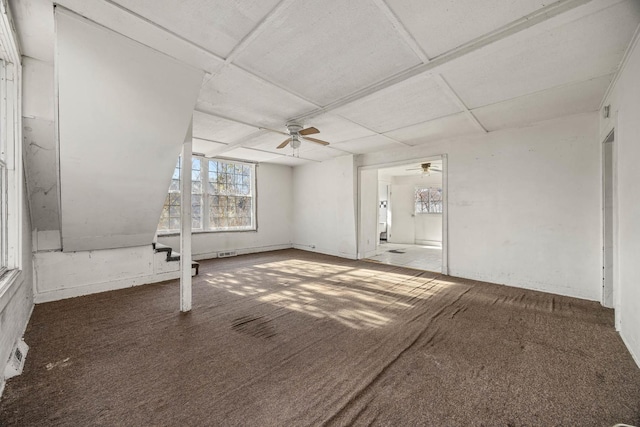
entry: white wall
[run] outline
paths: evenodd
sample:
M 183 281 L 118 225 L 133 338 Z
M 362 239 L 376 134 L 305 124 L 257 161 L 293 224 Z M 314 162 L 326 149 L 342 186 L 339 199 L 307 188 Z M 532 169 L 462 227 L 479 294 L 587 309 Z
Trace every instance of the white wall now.
M 397 150 L 362 155 L 356 159 L 359 166 L 379 165 L 439 155 L 448 153 L 449 269 L 451 275 L 487 281 L 599 301 L 601 297 L 601 258 L 600 181 L 600 155 L 597 114 L 591 113 L 566 117 L 529 127 L 492 132 L 481 136 L 469 136 L 427 144 L 401 151 Z
M 442 214 L 415 214 L 415 189 L 433 187 L 442 189 L 442 175 L 434 172 L 429 175 L 396 176 L 391 179 L 394 190 L 391 197 L 391 204 L 394 211 L 402 214 L 394 219 L 390 228 L 390 243 L 426 244 L 442 245 Z
M 294 204 L 293 237 L 294 247 L 301 249 L 324 253 L 353 259 L 357 257 L 356 248 L 356 199 L 354 163 L 353 155 L 348 155 L 335 158 L 322 162 L 295 167 L 293 174 L 293 196 Z
M 603 142 L 610 131 L 615 127 L 614 156 L 614 300 L 616 311 L 616 325 L 622 337 L 640 367 L 640 266 L 639 262 L 640 246 L 640 169 L 638 165 L 640 153 L 640 49 L 637 34 L 626 62 L 612 91 L 603 104 L 611 106 L 611 118 L 607 120 L 601 117 L 599 142 Z
M 155 253 L 151 244 L 143 246 L 91 251 L 68 252 L 54 251 L 33 253 L 33 259 L 35 275 L 34 292 L 35 303 L 39 303 L 107 291 L 178 278 L 179 274 L 179 262 L 167 262 L 165 252 Z M 175 305 L 178 307 L 178 298 Z
M 368 215 L 362 215 L 364 220 L 359 223 L 360 228 L 359 235 L 361 239 L 358 248 L 358 258 L 366 258 L 375 255 L 379 240 L 379 198 L 378 171 L 374 169 L 362 171 L 359 178 L 360 182 L 359 186 L 360 190 L 359 205 L 359 211 L 365 210 L 368 211 Z
M 388 232 L 388 223 L 387 225 L 389 211 L 388 194 L 388 187 L 390 184 L 390 179 L 385 179 L 379 176 L 378 185 L 378 218 L 377 237 L 378 241 L 382 232 Z M 386 208 L 380 208 L 380 202 L 384 201 L 388 202 Z
M 257 189 L 257 231 L 229 232 L 197 233 L 192 235 L 192 253 L 194 259 L 202 259 L 215 258 L 218 252 L 234 250 L 240 253 L 249 253 L 287 248 L 292 247 L 293 199 L 293 171 L 291 167 L 287 166 L 268 164 L 261 164 L 256 167 Z M 157 242 L 170 246 L 176 251 L 180 250 L 179 235 L 159 236 Z
M 414 244 L 415 240 L 415 219 L 414 196 L 414 186 L 411 184 L 402 184 L 392 183 L 390 186 L 390 212 L 387 238 L 389 243 L 410 244 Z
M 34 246 L 41 249 L 50 250 L 61 248 L 59 206 L 60 194 L 58 190 L 58 167 L 54 120 L 54 67 L 49 63 L 23 56 L 23 106 L 22 111 L 23 123 L 24 164 L 32 227 L 34 231 Z
M 57 7 L 56 12 L 56 68 L 58 79 L 58 119 L 61 201 L 62 247 L 65 252 L 147 245 L 152 242 L 176 161 L 189 127 L 204 72 L 196 69 Z

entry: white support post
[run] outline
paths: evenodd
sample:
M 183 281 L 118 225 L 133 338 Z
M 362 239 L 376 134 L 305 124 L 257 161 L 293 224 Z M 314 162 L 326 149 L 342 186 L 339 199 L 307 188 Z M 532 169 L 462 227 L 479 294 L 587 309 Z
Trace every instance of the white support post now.
M 191 178 L 192 168 L 191 164 L 192 152 L 192 120 L 183 143 L 180 187 L 181 195 L 181 214 L 180 249 L 180 269 L 181 273 L 180 286 L 180 308 L 181 312 L 187 312 L 191 310 L 192 304 L 191 247 Z

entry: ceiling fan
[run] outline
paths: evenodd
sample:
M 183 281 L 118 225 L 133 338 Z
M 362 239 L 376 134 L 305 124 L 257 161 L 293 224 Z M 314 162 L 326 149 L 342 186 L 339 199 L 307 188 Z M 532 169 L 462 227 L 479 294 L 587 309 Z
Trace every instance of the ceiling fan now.
M 416 170 L 421 170 L 423 174 L 428 174 L 432 172 L 442 173 L 442 169 L 434 167 L 432 167 L 431 163 L 423 163 L 417 168 L 412 168 L 406 169 L 407 171 Z
M 277 147 L 277 149 L 281 149 L 285 147 L 289 144 L 295 149 L 299 148 L 303 139 L 325 146 L 329 145 L 329 142 L 307 136 L 320 133 L 318 129 L 314 127 L 305 128 L 301 125 L 296 123 L 288 123 L 286 126 L 289 133 L 286 133 L 271 129 L 263 128 L 262 129 L 290 136 Z

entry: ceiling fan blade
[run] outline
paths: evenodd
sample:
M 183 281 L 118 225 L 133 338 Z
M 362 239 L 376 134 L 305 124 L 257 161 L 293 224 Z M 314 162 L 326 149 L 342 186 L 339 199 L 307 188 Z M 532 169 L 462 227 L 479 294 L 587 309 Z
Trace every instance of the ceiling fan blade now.
M 281 149 L 283 148 L 290 143 L 291 139 L 292 138 L 287 138 L 286 140 L 281 143 L 281 144 L 277 146 L 277 149 Z
M 304 137 L 304 139 L 326 146 L 329 145 L 329 142 L 324 141 L 314 138 L 308 137 Z
M 440 169 L 435 169 L 431 168 L 430 171 L 437 172 L 437 173 L 441 173 L 444 172 Z
M 310 127 L 299 131 L 299 134 L 302 135 L 308 135 L 320 133 L 320 132 L 317 128 L 313 127 Z
M 410 169 L 406 169 L 406 171 L 421 170 L 423 169 L 421 168 L 408 168 Z
M 259 130 L 263 130 L 272 132 L 277 133 L 284 135 L 289 135 L 288 133 L 277 130 L 272 129 L 268 128 L 260 127 Z

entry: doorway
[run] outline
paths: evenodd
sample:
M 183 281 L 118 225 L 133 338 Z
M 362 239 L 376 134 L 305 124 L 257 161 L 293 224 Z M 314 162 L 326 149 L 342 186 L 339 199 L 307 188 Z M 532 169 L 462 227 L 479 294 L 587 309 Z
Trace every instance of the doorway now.
M 614 131 L 612 130 L 603 143 L 603 215 L 603 262 L 602 305 L 606 307 L 614 307 L 614 222 L 613 216 L 614 214 L 613 192 L 614 170 L 613 156 L 614 140 Z
M 381 165 L 374 167 L 360 167 L 359 172 L 359 205 L 360 237 L 359 258 L 387 264 L 410 267 L 430 271 L 447 273 L 446 238 L 446 155 L 423 160 Z

